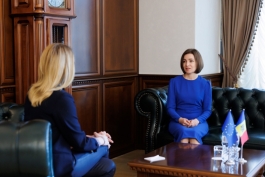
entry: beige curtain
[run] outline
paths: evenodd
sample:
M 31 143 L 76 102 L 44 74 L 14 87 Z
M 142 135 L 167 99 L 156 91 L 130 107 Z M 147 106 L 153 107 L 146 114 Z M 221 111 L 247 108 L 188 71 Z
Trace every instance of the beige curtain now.
M 222 30 L 223 58 L 228 68 L 228 70 L 224 65 L 224 73 L 222 87 L 232 87 L 236 84 L 237 80 L 234 80 L 230 75 L 232 74 L 236 79 L 240 71 L 240 70 L 248 53 L 252 41 L 252 37 L 255 29 L 255 25 L 257 20 L 259 8 L 261 0 L 221 0 L 222 4 Z

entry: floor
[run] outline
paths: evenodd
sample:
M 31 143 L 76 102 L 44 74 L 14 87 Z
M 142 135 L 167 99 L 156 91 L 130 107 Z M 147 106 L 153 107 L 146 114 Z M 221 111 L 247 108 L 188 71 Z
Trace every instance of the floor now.
M 132 151 L 123 155 L 116 157 L 112 159 L 115 162 L 116 166 L 116 172 L 114 177 L 135 177 L 137 176 L 136 171 L 131 170 L 127 163 L 132 160 L 143 155 L 144 155 L 144 150 L 136 150 Z

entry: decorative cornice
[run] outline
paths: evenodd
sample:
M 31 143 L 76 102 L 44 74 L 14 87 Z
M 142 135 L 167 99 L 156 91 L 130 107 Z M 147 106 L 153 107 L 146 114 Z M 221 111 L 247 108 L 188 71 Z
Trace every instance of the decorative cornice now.
M 192 173 L 178 172 L 171 171 L 159 169 L 148 168 L 144 167 L 137 167 L 131 166 L 131 169 L 136 171 L 139 172 L 150 173 L 162 175 L 174 176 L 183 177 L 188 177 L 186 176 L 195 177 L 211 177 L 207 175 L 200 175 L 202 174 L 197 175 Z
M 0 92 L 3 93 L 10 92 L 14 92 L 15 90 L 16 89 L 11 87 L 7 87 L 5 88 L 0 88 Z

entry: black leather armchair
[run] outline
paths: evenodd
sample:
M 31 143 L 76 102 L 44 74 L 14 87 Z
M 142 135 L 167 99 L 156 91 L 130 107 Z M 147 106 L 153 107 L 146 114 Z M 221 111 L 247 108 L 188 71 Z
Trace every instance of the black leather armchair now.
M 24 115 L 24 110 L 23 106 L 13 103 L 0 103 L 0 159 L 0 176 L 9 177 L 53 177 L 54 175 L 53 171 L 52 154 L 52 136 L 51 126 L 49 122 L 39 119 L 34 120 L 25 122 L 23 121 Z
M 235 124 L 244 108 L 247 128 L 249 139 L 244 145 L 244 148 L 247 148 L 265 150 L 265 90 L 236 88 L 226 88 L 212 87 L 212 114 L 207 120 L 209 127 L 209 132 L 203 139 L 203 144 L 214 145 L 221 144 L 221 135 L 222 131 L 221 128 L 229 110 L 231 109 Z M 167 114 L 166 106 L 168 86 L 165 87 L 144 89 L 137 93 L 135 97 L 135 107 L 137 112 L 144 117 L 148 118 L 148 122 L 146 130 L 145 153 L 149 152 L 173 141 L 173 136 L 168 131 L 168 126 L 170 118 Z

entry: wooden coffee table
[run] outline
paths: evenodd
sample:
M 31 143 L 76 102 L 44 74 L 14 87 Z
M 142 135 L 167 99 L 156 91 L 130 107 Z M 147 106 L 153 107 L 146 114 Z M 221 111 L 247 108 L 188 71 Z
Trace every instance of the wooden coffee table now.
M 221 161 L 212 160 L 213 154 L 213 146 L 207 145 L 197 145 L 178 143 L 171 143 L 165 146 L 164 146 L 128 163 L 131 169 L 137 171 L 137 177 L 166 177 L 170 176 L 191 177 L 225 177 L 238 176 L 251 177 L 263 174 L 262 173 L 265 162 L 265 151 L 261 150 L 245 149 L 243 151 L 243 158 L 248 162 L 243 164 L 237 163 L 233 166 L 221 164 Z M 154 156 L 159 155 L 167 158 L 164 160 L 150 163 L 150 162 L 143 159 L 146 157 Z

